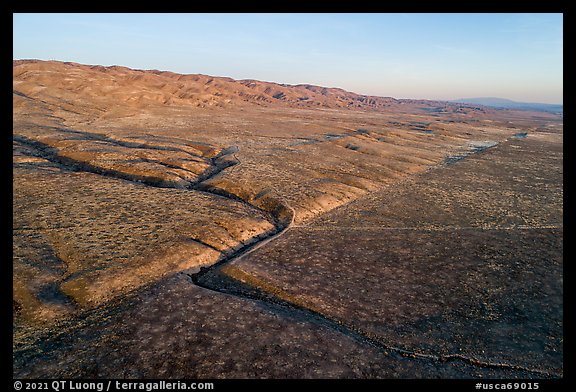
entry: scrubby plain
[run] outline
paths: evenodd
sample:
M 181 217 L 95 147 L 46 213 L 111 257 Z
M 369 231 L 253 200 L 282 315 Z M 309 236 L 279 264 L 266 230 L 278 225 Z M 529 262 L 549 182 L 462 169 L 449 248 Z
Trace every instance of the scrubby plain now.
M 339 90 L 306 85 L 291 86 L 214 77 L 42 61 L 13 61 L 13 255 L 14 373 L 15 377 L 362 378 L 562 377 L 563 340 L 562 213 L 562 116 L 549 113 L 490 109 L 460 104 L 363 96 Z

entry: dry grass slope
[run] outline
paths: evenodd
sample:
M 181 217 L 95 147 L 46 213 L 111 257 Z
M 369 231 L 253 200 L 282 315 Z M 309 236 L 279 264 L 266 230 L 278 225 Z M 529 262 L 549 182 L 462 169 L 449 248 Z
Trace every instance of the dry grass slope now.
M 15 376 L 119 376 L 118 367 L 128 376 L 208 375 L 406 377 L 410 374 L 462 377 L 473 375 L 534 377 L 530 370 L 482 369 L 470 362 L 455 365 L 427 362 L 407 362 L 398 356 L 363 346 L 362 340 L 291 315 L 255 305 L 248 300 L 198 288 L 181 271 L 192 274 L 258 244 L 265 244 L 235 264 L 223 264 L 220 273 L 248 290 L 253 289 L 330 318 L 379 340 L 433 355 L 451 352 L 459 341 L 466 350 L 475 342 L 474 333 L 502 315 L 497 289 L 477 296 L 470 288 L 483 276 L 477 263 L 486 257 L 479 244 L 486 242 L 527 245 L 519 251 L 534 268 L 542 268 L 541 259 L 530 257 L 530 241 L 544 240 L 553 265 L 540 283 L 553 299 L 546 314 L 528 328 L 536 355 L 522 356 L 522 366 L 531 367 L 541 359 L 551 376 L 558 375 L 557 291 L 557 274 L 561 204 L 562 118 L 553 114 L 477 108 L 471 105 L 365 96 L 338 89 L 307 85 L 292 86 L 258 81 L 50 61 L 13 61 L 13 269 Z M 477 259 L 465 258 L 448 273 L 451 286 L 432 299 L 430 292 L 418 292 L 430 282 L 441 285 L 442 252 L 459 241 L 476 246 Z M 491 230 L 510 226 L 543 227 L 527 236 L 446 236 L 446 230 L 457 225 Z M 470 323 L 443 313 L 433 300 L 443 300 L 452 307 L 466 306 Z M 458 337 L 421 332 L 436 325 L 457 325 L 463 332 Z M 245 351 L 233 370 L 222 356 L 228 343 Z M 202 346 L 205 360 L 195 358 L 176 364 L 168 353 L 189 353 Z M 285 367 L 263 366 L 258 350 L 268 353 L 275 343 L 277 361 Z M 489 265 L 491 273 L 503 270 L 511 255 L 498 253 Z M 509 293 L 522 306 L 535 292 L 512 289 Z M 446 293 L 451 290 L 472 295 L 470 301 L 454 303 Z M 503 354 L 465 353 L 486 360 L 511 361 Z M 114 366 L 83 358 L 85 343 L 93 358 L 114 358 Z M 405 286 L 381 286 L 389 280 L 384 272 L 401 276 Z M 415 228 L 410 234 L 377 230 L 398 226 Z M 91 336 L 89 325 L 102 325 L 111 332 Z M 155 340 L 149 348 L 134 341 L 134 335 Z M 352 352 L 349 365 L 329 365 Z M 146 352 L 151 360 L 142 362 L 132 346 Z M 504 340 L 507 323 L 500 320 L 499 335 Z M 512 351 L 529 348 L 506 341 Z M 480 271 L 475 275 L 465 275 L 465 266 Z M 547 330 L 543 326 L 548 319 L 556 323 Z M 329 346 L 309 343 L 318 338 Z M 390 292 L 386 301 L 376 293 Z M 414 264 L 415 257 L 431 264 Z M 539 338 L 549 331 L 547 344 Z M 396 265 L 377 264 L 395 259 Z M 128 311 L 135 297 L 139 305 Z M 494 281 L 508 282 L 505 274 Z M 413 339 L 402 331 L 413 331 Z

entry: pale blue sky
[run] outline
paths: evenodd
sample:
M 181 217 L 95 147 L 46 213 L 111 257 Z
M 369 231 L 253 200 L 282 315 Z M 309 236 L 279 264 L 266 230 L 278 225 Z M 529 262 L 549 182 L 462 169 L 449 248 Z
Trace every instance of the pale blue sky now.
M 311 14 L 13 14 L 13 58 L 70 61 L 87 64 L 120 65 L 138 69 L 156 69 L 184 73 L 198 73 L 242 79 L 254 79 L 291 84 L 305 83 L 340 88 L 359 93 L 404 98 L 446 99 L 492 96 L 528 102 L 563 103 L 563 14 L 332 14 L 315 13 Z

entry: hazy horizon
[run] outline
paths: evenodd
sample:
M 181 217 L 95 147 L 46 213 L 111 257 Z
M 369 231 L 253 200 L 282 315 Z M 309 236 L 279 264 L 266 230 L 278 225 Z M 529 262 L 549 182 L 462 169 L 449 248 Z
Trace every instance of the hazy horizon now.
M 13 14 L 13 59 L 30 59 L 68 61 L 85 64 L 116 65 L 139 69 L 156 69 L 186 74 L 203 74 L 241 79 L 253 79 L 284 84 L 307 84 L 340 88 L 360 94 L 413 99 L 452 100 L 465 98 L 496 97 L 521 102 L 563 104 L 563 14 Z

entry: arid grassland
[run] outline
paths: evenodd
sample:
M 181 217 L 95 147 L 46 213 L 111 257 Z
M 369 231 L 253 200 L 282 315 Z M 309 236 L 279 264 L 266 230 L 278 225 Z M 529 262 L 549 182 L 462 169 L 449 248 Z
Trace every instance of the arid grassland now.
M 563 117 L 552 113 L 506 110 L 444 102 L 373 97 L 309 85 L 290 86 L 258 81 L 43 61 L 13 62 L 13 374 L 22 378 L 563 378 Z

